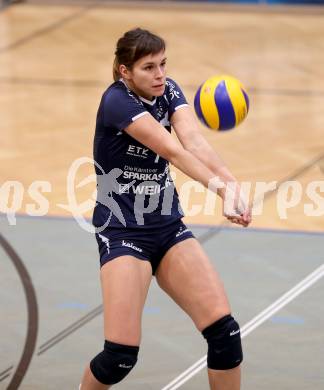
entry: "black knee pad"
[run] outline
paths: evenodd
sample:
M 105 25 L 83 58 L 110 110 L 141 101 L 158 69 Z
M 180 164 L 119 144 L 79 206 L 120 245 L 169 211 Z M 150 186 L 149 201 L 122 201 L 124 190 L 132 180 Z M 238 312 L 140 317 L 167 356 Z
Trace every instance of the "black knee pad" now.
M 90 363 L 90 368 L 93 374 L 98 381 L 104 384 L 109 385 L 115 384 L 121 381 L 131 370 L 136 365 L 139 347 L 135 346 L 128 346 L 110 342 L 106 340 L 104 346 L 104 350 L 95 357 Z
M 214 323 L 203 330 L 202 333 L 207 341 L 208 345 L 207 364 L 209 368 L 217 370 L 226 370 L 234 368 L 240 364 L 243 360 L 242 345 L 241 346 L 240 328 L 238 324 L 231 315 L 227 315 Z

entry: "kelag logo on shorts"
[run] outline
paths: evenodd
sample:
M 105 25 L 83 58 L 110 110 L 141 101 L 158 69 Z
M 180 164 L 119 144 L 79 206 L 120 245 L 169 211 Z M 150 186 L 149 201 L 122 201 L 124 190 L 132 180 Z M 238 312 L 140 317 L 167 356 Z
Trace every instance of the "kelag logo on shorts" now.
M 122 240 L 122 246 L 130 248 L 136 250 L 134 251 L 142 252 L 144 251 L 140 248 L 136 246 L 131 242 L 128 242 L 124 240 Z

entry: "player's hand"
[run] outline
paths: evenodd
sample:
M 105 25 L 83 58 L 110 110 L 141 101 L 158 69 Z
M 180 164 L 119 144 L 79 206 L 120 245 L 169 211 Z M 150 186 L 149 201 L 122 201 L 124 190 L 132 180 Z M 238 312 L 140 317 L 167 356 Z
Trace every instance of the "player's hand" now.
M 251 211 L 252 210 L 248 209 L 243 214 L 234 216 L 226 216 L 227 219 L 233 223 L 241 225 L 245 227 L 246 227 L 251 223 L 252 219 L 251 215 Z
M 247 197 L 243 194 L 238 183 L 232 183 L 227 183 L 226 188 L 225 194 L 223 200 L 223 214 L 227 219 L 233 223 L 241 225 L 247 227 L 251 223 L 252 217 L 252 212 L 250 206 L 249 206 Z

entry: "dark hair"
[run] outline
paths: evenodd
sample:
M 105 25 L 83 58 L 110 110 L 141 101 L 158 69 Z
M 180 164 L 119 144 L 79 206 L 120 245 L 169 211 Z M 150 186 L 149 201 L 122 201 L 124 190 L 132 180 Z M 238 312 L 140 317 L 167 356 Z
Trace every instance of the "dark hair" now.
M 113 67 L 113 77 L 116 82 L 120 78 L 119 67 L 122 64 L 131 69 L 135 62 L 141 58 L 147 55 L 152 54 L 156 54 L 160 52 L 165 50 L 165 41 L 160 37 L 150 32 L 150 31 L 139 28 L 136 28 L 126 32 L 123 37 L 118 40 L 115 53 L 115 57 Z

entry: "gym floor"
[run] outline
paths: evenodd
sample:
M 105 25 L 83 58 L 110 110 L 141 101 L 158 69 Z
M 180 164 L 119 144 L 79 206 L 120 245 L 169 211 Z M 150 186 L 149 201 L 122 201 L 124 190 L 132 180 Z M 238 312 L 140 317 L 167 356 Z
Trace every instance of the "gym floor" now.
M 262 211 L 247 230 L 225 223 L 218 206 L 213 215 L 205 215 L 202 211 L 190 216 L 190 206 L 204 204 L 206 193 L 192 192 L 185 220 L 202 244 L 224 280 L 234 313 L 241 325 L 245 355 L 242 390 L 324 389 L 324 373 L 322 368 L 324 313 L 322 305 L 324 266 L 324 217 L 305 215 L 305 205 L 311 203 L 306 188 L 315 181 L 323 183 L 324 161 L 323 113 L 324 95 L 323 45 L 324 9 L 320 7 L 234 6 L 207 4 L 159 4 L 94 1 L 33 1 L 9 6 L 0 12 L 0 171 L 1 183 L 15 182 L 12 188 L 24 189 L 16 211 L 4 209 L 5 186 L 1 188 L 0 245 L 0 335 L 0 389 L 77 389 L 84 366 L 103 345 L 102 312 L 97 248 L 94 237 L 80 226 L 71 213 L 67 191 L 67 173 L 75 159 L 92 156 L 92 140 L 97 106 L 103 90 L 111 81 L 111 65 L 115 41 L 126 30 L 138 25 L 151 29 L 167 39 L 169 75 L 179 82 L 190 102 L 202 81 L 213 74 L 226 73 L 234 75 L 246 85 L 251 100 L 251 110 L 244 124 L 230 132 L 221 135 L 202 128 L 204 134 L 240 180 L 276 182 L 278 187 L 266 194 Z M 200 361 L 206 352 L 205 342 L 190 320 L 158 287 L 153 279 L 143 318 L 143 338 L 138 365 L 118 389 L 208 389 L 206 369 Z M 76 175 L 79 185 L 75 192 L 85 218 L 90 218 L 94 181 L 81 185 L 83 179 L 93 174 L 92 164 L 82 164 Z M 278 213 L 279 183 L 296 180 L 303 187 L 299 203 L 286 209 L 287 219 Z M 36 200 L 31 197 L 30 185 L 40 180 L 49 183 L 48 212 L 40 217 L 28 216 Z M 175 170 L 178 189 L 189 179 Z
M 16 253 L 0 251 L 1 276 L 1 351 L 0 388 L 6 389 L 16 370 L 26 343 L 35 349 L 32 356 L 25 355 L 24 363 L 29 365 L 20 388 L 34 390 L 76 389 L 85 364 L 101 349 L 103 341 L 101 294 L 99 288 L 97 247 L 93 237 L 78 226 L 73 219 L 18 217 L 16 226 L 9 227 L 1 216 L 2 235 Z M 319 233 L 222 227 L 190 226 L 222 276 L 232 305 L 242 328 L 245 357 L 242 389 L 291 389 L 300 390 L 311 389 L 322 390 L 324 381 L 322 358 L 324 351 L 322 327 L 324 312 L 321 302 L 323 295 L 323 280 L 316 283 L 316 279 L 324 275 L 323 233 Z M 126 381 L 117 386 L 122 389 L 176 389 L 179 380 L 172 386 L 167 385 L 206 354 L 205 341 L 189 319 L 160 289 L 153 278 L 143 318 L 143 337 L 138 364 Z M 203 366 L 191 379 L 194 368 L 186 375 L 182 389 L 208 389 L 206 370 Z M 295 290 L 290 291 L 315 270 L 315 276 Z M 261 314 L 258 324 L 255 318 L 273 303 L 272 311 Z M 26 270 L 31 280 L 24 288 L 21 278 L 26 280 Z M 288 292 L 286 299 L 281 298 Z M 26 268 L 24 273 L 21 264 Z

